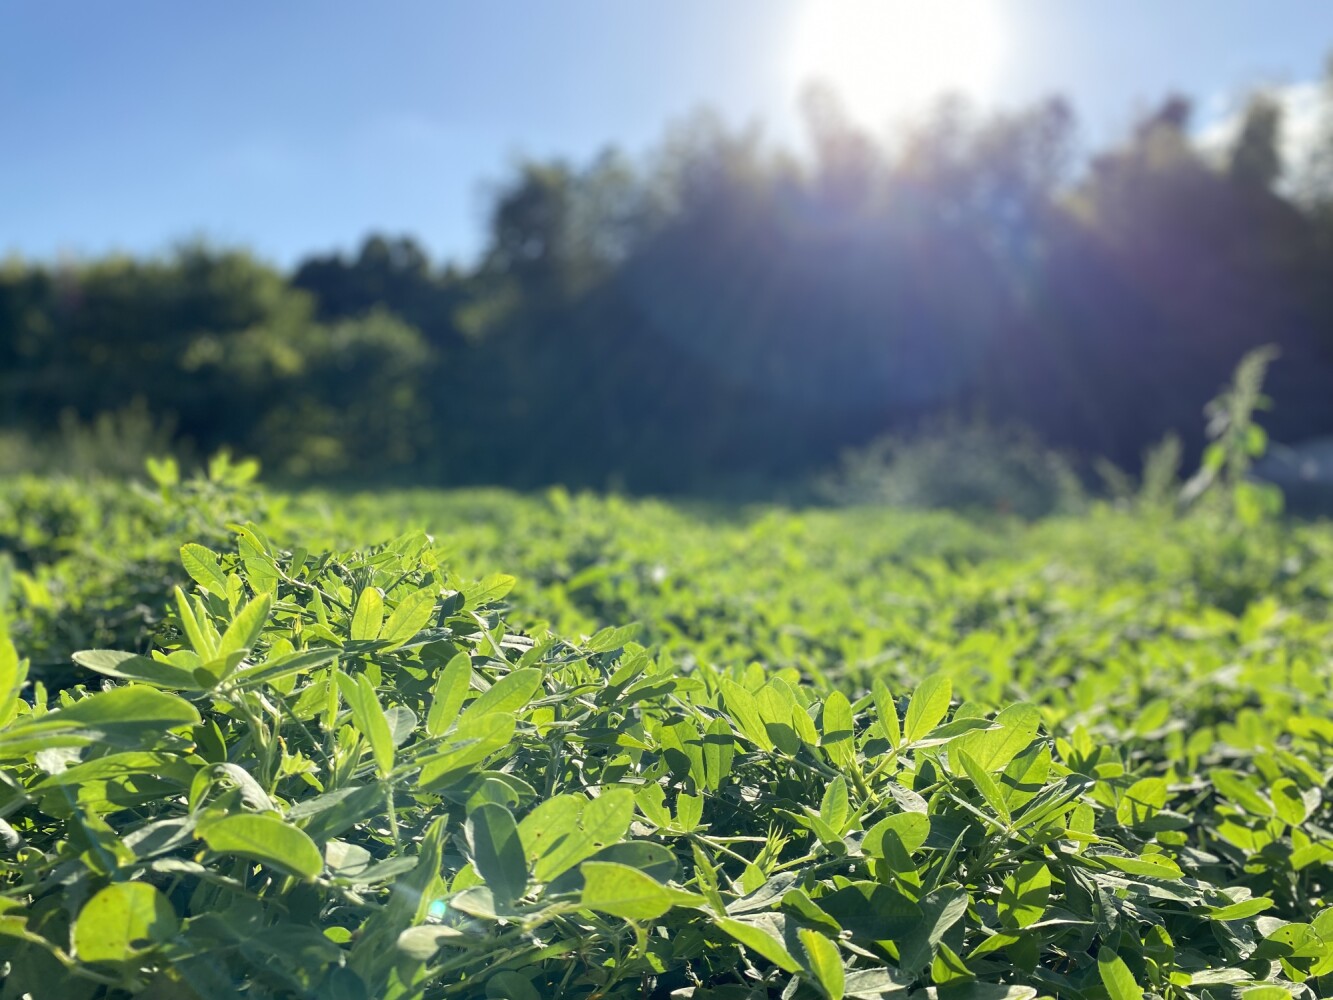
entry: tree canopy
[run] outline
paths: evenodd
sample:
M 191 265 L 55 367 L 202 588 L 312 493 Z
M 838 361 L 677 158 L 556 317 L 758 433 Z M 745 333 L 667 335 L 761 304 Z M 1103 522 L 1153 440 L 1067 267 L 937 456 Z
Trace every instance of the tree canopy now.
M 1246 349 L 1275 342 L 1283 352 L 1271 375 L 1274 435 L 1288 441 L 1333 431 L 1333 185 L 1319 182 L 1317 154 L 1300 178 L 1282 161 L 1282 105 L 1257 94 L 1219 156 L 1192 141 L 1190 101 L 1172 96 L 1140 121 L 1118 146 L 1079 161 L 1073 112 L 1057 99 L 1017 113 L 985 116 L 955 100 L 889 141 L 854 126 L 829 91 L 813 90 L 804 102 L 811 155 L 797 155 L 705 114 L 669 129 L 654 153 L 635 161 L 612 149 L 586 163 L 523 161 L 494 192 L 485 249 L 474 266 L 440 265 L 410 236 L 370 235 L 354 255 L 310 256 L 287 275 L 244 252 L 191 243 L 155 259 L 108 258 L 52 265 L 14 260 L 0 268 L 0 425 L 40 437 L 68 415 L 84 420 L 138 404 L 172 427 L 178 446 L 206 452 L 226 444 L 256 455 L 281 476 L 540 486 L 548 483 L 672 492 L 799 478 L 830 464 L 839 450 L 952 413 L 1030 427 L 1056 447 L 1129 465 L 1168 430 L 1197 428 L 1200 409 Z

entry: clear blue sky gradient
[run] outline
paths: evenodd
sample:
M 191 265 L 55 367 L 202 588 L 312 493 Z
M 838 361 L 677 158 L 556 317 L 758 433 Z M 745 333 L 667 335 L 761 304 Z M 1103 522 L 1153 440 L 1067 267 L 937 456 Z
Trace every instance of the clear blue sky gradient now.
M 285 265 L 310 252 L 353 247 L 368 230 L 414 233 L 438 256 L 465 260 L 481 245 L 487 185 L 502 179 L 518 154 L 584 159 L 609 143 L 637 152 L 650 148 L 668 122 L 707 104 L 736 124 L 761 119 L 779 140 L 796 142 L 795 83 L 784 60 L 800 0 L 394 0 L 376 4 L 346 0 L 119 0 L 5 0 L 0 9 L 0 250 L 41 258 L 119 249 L 153 253 L 191 235 L 247 245 Z M 1013 108 L 1058 91 L 1074 102 L 1085 141 L 1092 144 L 1121 135 L 1135 114 L 1174 89 L 1196 97 L 1205 113 L 1219 114 L 1226 98 L 1263 82 L 1296 82 L 1317 78 L 1333 41 L 1333 1 L 1307 0 L 971 0 L 1000 6 L 1009 46 L 992 101 Z

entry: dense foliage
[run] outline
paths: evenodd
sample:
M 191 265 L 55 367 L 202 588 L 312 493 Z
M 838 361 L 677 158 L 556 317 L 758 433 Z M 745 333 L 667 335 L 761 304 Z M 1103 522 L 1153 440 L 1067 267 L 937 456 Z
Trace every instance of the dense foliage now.
M 262 458 L 270 475 L 299 479 L 590 487 L 677 494 L 794 481 L 832 465 L 839 450 L 952 413 L 1030 427 L 1051 446 L 1129 466 L 1170 428 L 1195 428 L 1198 410 L 1246 349 L 1272 340 L 1283 350 L 1270 382 L 1282 404 L 1270 428 L 1281 442 L 1333 432 L 1333 296 L 1333 174 L 1281 162 L 1281 117 L 1273 103 L 1257 100 L 1223 150 L 1199 148 L 1183 101 L 1170 100 L 1099 156 L 1077 158 L 1073 117 L 1059 101 L 989 119 L 956 105 L 887 143 L 852 126 L 826 94 L 808 101 L 810 154 L 798 158 L 705 117 L 669 132 L 657 151 L 635 162 L 611 152 L 587 164 L 527 163 L 495 191 L 483 255 L 468 267 L 440 267 L 409 239 L 369 238 L 356 254 L 308 258 L 286 275 L 244 254 L 191 246 L 159 260 L 111 258 L 55 266 L 15 261 L 0 267 L 0 427 L 38 442 L 12 457 L 0 432 L 0 465 L 95 465 L 158 452 L 163 440 L 204 455 L 225 444 Z M 1333 151 L 1333 134 L 1313 143 Z
M 1279 523 L 1242 504 L 1202 509 L 1186 519 L 1146 505 L 1027 525 L 874 509 L 812 512 L 688 508 L 554 492 L 537 499 L 499 493 L 267 494 L 247 482 L 254 469 L 217 461 L 209 478 L 184 482 L 160 464 L 154 490 L 31 479 L 0 487 L 0 974 L 4 999 L 103 997 L 642 997 L 1237 998 L 1325 997 L 1333 986 L 1333 819 L 1324 789 L 1333 773 L 1333 629 L 1328 528 Z

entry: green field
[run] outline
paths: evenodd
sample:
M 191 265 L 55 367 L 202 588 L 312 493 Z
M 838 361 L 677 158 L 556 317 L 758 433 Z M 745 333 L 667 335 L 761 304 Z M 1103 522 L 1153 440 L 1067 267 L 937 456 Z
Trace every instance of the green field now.
M 1333 815 L 1323 790 L 1333 773 L 1333 529 L 1207 509 L 1186 517 L 1140 505 L 1030 523 L 882 509 L 723 508 L 552 493 L 444 492 L 273 495 L 222 468 L 213 479 L 144 487 L 22 478 L 0 488 L 0 772 L 0 997 L 497 997 L 628 997 L 1249 998 L 1321 997 L 1333 994 Z

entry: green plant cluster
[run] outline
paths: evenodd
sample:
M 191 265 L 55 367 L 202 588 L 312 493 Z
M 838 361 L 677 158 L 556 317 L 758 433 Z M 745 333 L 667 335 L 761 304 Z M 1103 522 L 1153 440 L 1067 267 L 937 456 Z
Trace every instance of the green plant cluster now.
M 1323 790 L 1333 772 L 1332 649 L 1327 528 L 1197 517 L 1155 520 L 1100 507 L 1079 519 L 971 524 L 949 516 L 885 511 L 706 511 L 554 493 L 541 500 L 482 493 L 271 497 L 242 486 L 250 471 L 220 463 L 209 480 L 186 482 L 160 466 L 157 493 L 29 480 L 0 490 L 0 523 L 11 536 L 0 670 L 0 998 L 236 997 L 751 998 L 1282 998 L 1327 996 L 1333 988 L 1333 816 Z M 70 678 L 30 666 L 29 646 L 55 652 L 117 601 L 142 601 L 152 613 L 116 629 L 117 643 L 74 651 Z M 416 530 L 369 548 L 345 545 L 414 523 L 440 527 L 441 543 Z M 115 560 L 154 568 L 118 589 L 110 577 Z

